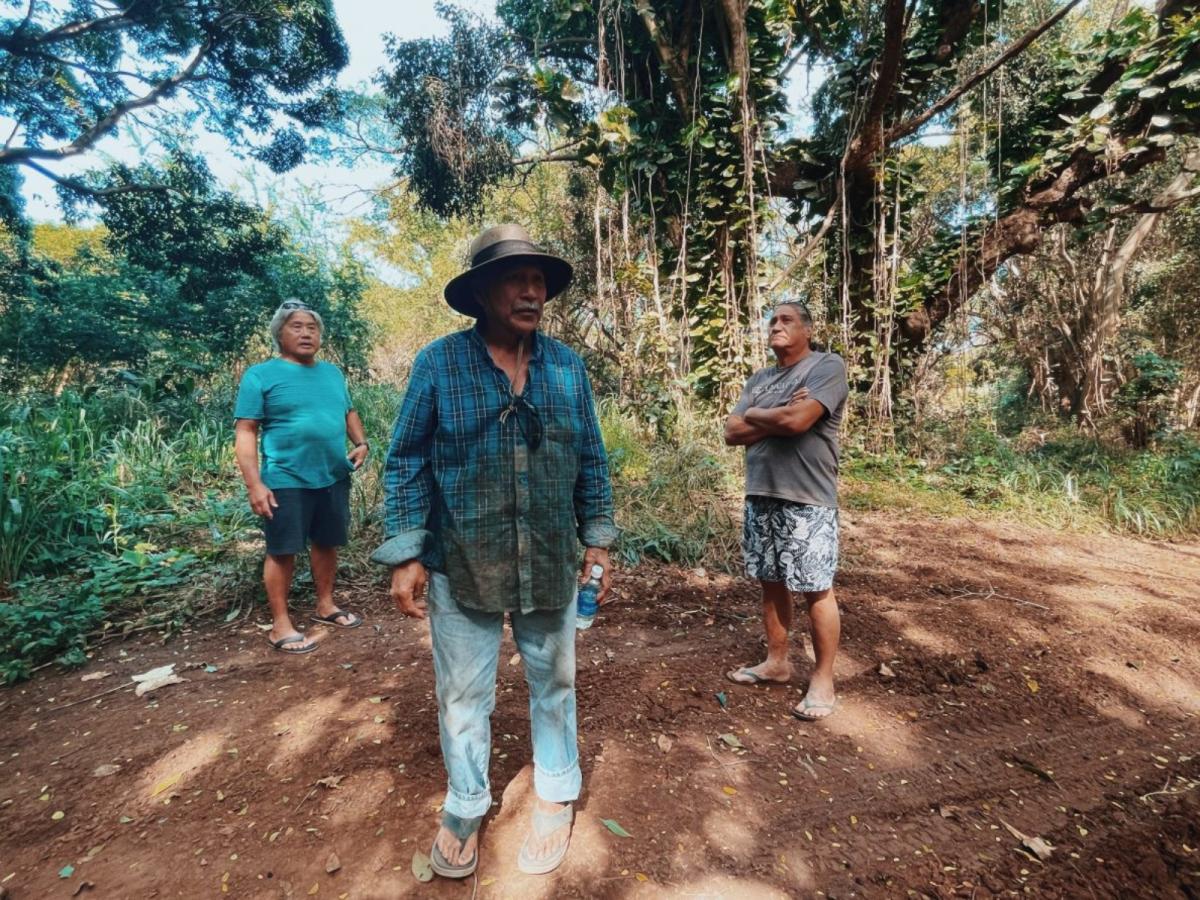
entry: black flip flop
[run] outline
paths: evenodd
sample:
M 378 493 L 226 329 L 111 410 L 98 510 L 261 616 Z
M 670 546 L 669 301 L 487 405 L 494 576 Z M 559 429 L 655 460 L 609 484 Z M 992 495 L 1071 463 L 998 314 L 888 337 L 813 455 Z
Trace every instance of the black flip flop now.
M 267 639 L 273 649 L 280 652 L 291 655 L 299 655 L 314 651 L 318 648 L 318 643 L 314 642 L 300 648 L 289 649 L 286 645 L 303 642 L 306 638 L 304 634 L 296 634 L 274 641 L 267 637 Z
M 313 615 L 312 621 L 322 624 L 329 625 L 341 628 L 356 628 L 362 625 L 364 619 L 355 613 L 338 609 L 327 616 Z M 351 621 L 348 623 L 341 623 L 336 620 L 344 616 L 349 617 Z

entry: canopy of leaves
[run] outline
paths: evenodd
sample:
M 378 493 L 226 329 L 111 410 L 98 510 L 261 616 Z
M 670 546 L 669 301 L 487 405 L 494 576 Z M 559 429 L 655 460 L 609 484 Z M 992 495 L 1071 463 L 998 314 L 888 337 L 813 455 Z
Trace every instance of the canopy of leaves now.
M 25 288 L 0 307 L 0 358 L 9 377 L 77 368 L 90 373 L 98 369 L 131 368 L 169 377 L 212 372 L 242 355 L 253 341 L 264 339 L 266 321 L 282 299 L 293 295 L 309 302 L 325 317 L 330 351 L 352 366 L 361 364 L 366 332 L 355 306 L 366 285 L 362 269 L 348 258 L 330 264 L 298 251 L 285 230 L 256 207 L 217 187 L 202 160 L 178 154 L 161 166 L 114 167 L 88 180 L 100 190 L 140 180 L 166 185 L 171 190 L 102 194 L 96 201 L 103 242 L 80 241 L 74 255 L 28 253 Z
M 386 98 L 384 114 L 403 145 L 396 174 L 412 179 L 423 207 L 451 217 L 477 209 L 487 188 L 510 172 L 514 149 L 522 135 L 508 125 L 529 120 L 528 92 L 520 79 L 513 79 L 509 66 L 514 47 L 503 31 L 481 21 L 473 21 L 466 13 L 447 6 L 438 7 L 451 26 L 450 37 L 400 41 L 388 36 L 386 49 L 392 66 L 377 78 Z
M 448 41 L 398 45 L 393 55 L 402 77 L 383 86 L 408 108 L 427 79 L 454 84 L 445 121 L 461 116 L 460 162 L 452 166 L 429 113 L 393 118 L 407 158 L 412 147 L 443 162 L 437 167 L 413 159 L 402 164 L 420 200 L 435 211 L 461 210 L 480 195 L 480 179 L 502 172 L 500 149 L 516 161 L 548 137 L 554 141 L 541 158 L 570 159 L 595 167 L 604 186 L 631 202 L 645 232 L 653 235 L 662 284 L 670 286 L 669 309 L 688 326 L 695 372 L 727 379 L 751 359 L 740 348 L 763 300 L 759 245 L 765 197 L 781 200 L 797 245 L 817 231 L 827 264 L 823 294 L 845 326 L 842 347 L 870 362 L 923 347 L 951 313 L 1013 254 L 1030 252 L 1048 225 L 1090 215 L 1081 187 L 1161 159 L 1161 150 L 1200 123 L 1199 16 L 1194 2 L 1163 2 L 1155 13 L 1136 6 L 1122 19 L 1094 20 L 1095 35 L 1077 35 L 1066 26 L 1078 0 L 1059 3 L 940 0 L 785 3 L 774 0 L 623 0 L 599 5 L 571 0 L 498 3 L 499 28 L 456 20 L 456 34 Z M 971 144 L 966 164 L 998 171 L 998 180 L 968 203 L 943 203 L 913 262 L 891 252 L 898 235 L 912 233 L 914 210 L 923 203 L 919 159 L 902 151 L 928 127 L 950 129 L 969 111 L 986 79 L 1038 40 L 1051 45 L 1039 58 L 1044 76 L 1012 83 L 1021 105 L 999 139 Z M 812 137 L 796 138 L 783 129 L 786 74 L 798 63 L 826 75 L 811 100 Z M 466 59 L 485 35 L 489 53 L 485 78 L 458 77 L 452 61 Z
M 340 116 L 341 104 L 331 80 L 348 62 L 348 51 L 329 0 L 140 0 L 119 4 L 85 0 L 0 0 L 0 119 L 10 131 L 0 152 L 0 163 L 20 163 L 40 169 L 58 159 L 87 151 L 130 116 L 152 114 L 161 125 L 167 117 L 157 104 L 182 94 L 188 102 L 174 110 L 189 131 L 198 124 L 250 150 L 277 172 L 291 168 L 303 158 L 306 142 L 295 126 L 318 127 Z

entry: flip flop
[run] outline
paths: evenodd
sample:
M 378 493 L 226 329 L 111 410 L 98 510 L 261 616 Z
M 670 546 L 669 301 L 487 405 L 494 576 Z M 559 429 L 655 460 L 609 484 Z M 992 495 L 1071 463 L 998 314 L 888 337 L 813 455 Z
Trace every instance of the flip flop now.
M 740 667 L 737 669 L 726 672 L 726 678 L 733 683 L 744 685 L 777 684 L 785 684 L 788 682 L 775 679 L 765 678 L 752 671 L 749 667 Z
M 286 645 L 300 643 L 306 640 L 306 636 L 300 633 L 275 640 L 271 640 L 268 635 L 267 639 L 273 649 L 280 652 L 291 655 L 298 655 L 308 653 L 314 651 L 319 647 L 316 641 L 302 647 L 294 648 L 287 647 Z
M 345 611 L 339 609 L 326 616 L 312 615 L 312 621 L 322 624 L 348 629 L 359 627 L 363 622 L 363 618 L 353 612 Z M 338 617 L 349 617 L 350 622 L 346 623 L 337 622 Z
M 544 840 L 562 827 L 571 827 L 573 819 L 573 806 L 569 803 L 556 813 L 545 813 L 535 805 L 532 817 L 532 831 L 523 844 L 518 855 L 518 868 L 522 873 L 534 875 L 547 874 L 555 869 L 563 862 L 570 844 L 570 832 L 567 840 L 553 856 L 540 860 L 531 859 L 529 849 L 530 838 L 536 835 L 537 839 Z
M 451 864 L 440 851 L 435 840 L 430 853 L 431 867 L 435 873 L 443 877 L 457 879 L 466 878 L 475 872 L 478 864 L 478 842 L 472 856 L 467 862 L 457 865 Z M 470 837 L 478 831 L 482 817 L 462 818 L 443 811 L 442 825 L 450 831 L 459 841 L 459 852 Z
M 792 709 L 792 715 L 796 718 L 802 721 L 813 722 L 821 721 L 829 718 L 833 713 L 837 705 L 837 699 L 830 703 L 823 703 L 814 701 L 810 701 L 806 695 L 801 702 L 799 706 Z M 825 715 L 815 716 L 809 714 L 808 710 L 830 710 Z

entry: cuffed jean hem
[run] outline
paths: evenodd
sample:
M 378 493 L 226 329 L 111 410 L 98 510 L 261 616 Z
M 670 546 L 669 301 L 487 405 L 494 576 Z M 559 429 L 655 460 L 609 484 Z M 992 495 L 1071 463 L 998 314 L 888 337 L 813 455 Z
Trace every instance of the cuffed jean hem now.
M 582 779 L 580 767 L 576 764 L 558 772 L 548 772 L 534 764 L 534 789 L 539 798 L 548 802 L 561 803 L 571 802 L 577 799 L 581 791 Z
M 471 818 L 483 816 L 490 810 L 492 803 L 492 797 L 490 791 L 486 791 L 482 794 L 468 795 L 457 792 L 452 788 L 448 788 L 443 806 L 443 810 L 461 818 Z

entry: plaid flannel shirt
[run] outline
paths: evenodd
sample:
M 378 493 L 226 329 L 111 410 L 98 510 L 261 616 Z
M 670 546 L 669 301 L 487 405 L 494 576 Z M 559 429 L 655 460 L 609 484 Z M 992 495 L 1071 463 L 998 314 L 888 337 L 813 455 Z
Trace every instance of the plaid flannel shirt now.
M 579 356 L 562 343 L 535 332 L 524 397 L 534 406 L 543 424 L 544 436 L 537 450 L 530 450 L 516 415 L 501 417 L 512 401 L 510 379 L 493 362 L 478 326 L 436 340 L 418 353 L 395 425 L 384 471 L 385 542 L 372 554 L 372 560 L 391 567 L 415 558 L 448 577 L 453 598 L 462 605 L 486 611 L 556 609 L 566 606 L 574 597 L 579 551 L 576 538 L 585 546 L 609 547 L 616 539 L 607 459 L 584 365 Z

